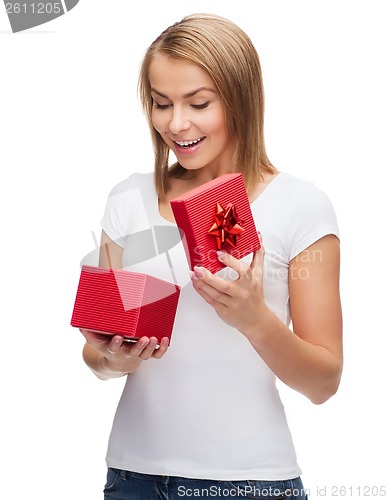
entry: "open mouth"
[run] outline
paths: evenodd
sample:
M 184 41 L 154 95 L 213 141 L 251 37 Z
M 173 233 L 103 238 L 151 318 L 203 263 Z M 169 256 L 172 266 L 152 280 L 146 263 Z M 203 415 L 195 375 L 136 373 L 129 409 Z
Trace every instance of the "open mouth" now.
M 196 146 L 205 139 L 205 136 L 195 140 L 187 141 L 174 141 L 177 146 L 184 149 L 189 149 L 195 146 Z

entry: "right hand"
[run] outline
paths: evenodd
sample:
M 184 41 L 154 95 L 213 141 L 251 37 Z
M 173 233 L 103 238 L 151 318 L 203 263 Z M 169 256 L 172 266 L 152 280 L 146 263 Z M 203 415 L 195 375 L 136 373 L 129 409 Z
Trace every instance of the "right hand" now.
M 143 336 L 135 343 L 131 343 L 125 342 L 123 337 L 119 335 L 111 336 L 97 333 L 97 332 L 85 329 L 80 329 L 88 344 L 92 346 L 97 351 L 105 358 L 105 364 L 106 368 L 112 371 L 124 374 L 130 373 L 140 365 L 141 361 L 152 358 L 161 359 L 168 349 L 169 341 L 168 337 L 162 338 L 158 349 L 157 347 L 158 341 L 156 337 L 149 337 Z

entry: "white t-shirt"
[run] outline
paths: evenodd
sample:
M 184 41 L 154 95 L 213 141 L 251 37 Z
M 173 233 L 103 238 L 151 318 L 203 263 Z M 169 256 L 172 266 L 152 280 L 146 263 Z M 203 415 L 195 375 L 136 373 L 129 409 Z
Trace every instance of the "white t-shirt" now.
M 241 333 L 223 322 L 211 307 L 194 291 L 189 275 L 189 268 L 177 226 L 161 217 L 158 208 L 158 201 L 153 182 L 153 174 L 133 174 L 114 188 L 109 196 L 102 226 L 107 235 L 124 249 L 123 268 L 153 275 L 168 281 L 176 281 L 182 288 L 170 348 L 162 360 L 151 359 L 143 362 L 136 372 L 129 375 L 115 416 L 107 453 L 107 466 L 143 473 L 220 480 L 283 480 L 297 477 L 301 474 L 283 407 L 276 386 L 276 377 Z M 339 235 L 336 217 L 328 197 L 312 184 L 281 172 L 251 205 L 256 227 L 262 234 L 265 251 L 264 293 L 266 303 L 285 324 L 290 324 L 288 274 L 289 261 L 310 245 L 327 234 Z M 233 280 L 233 271 L 227 268 L 217 273 Z M 252 254 L 243 259 L 251 262 Z M 155 318 L 156 332 L 159 318 Z

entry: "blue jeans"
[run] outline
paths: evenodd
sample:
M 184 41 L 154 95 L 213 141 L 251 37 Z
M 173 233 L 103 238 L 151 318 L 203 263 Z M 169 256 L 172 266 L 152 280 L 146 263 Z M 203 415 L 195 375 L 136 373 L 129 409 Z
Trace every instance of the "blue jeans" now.
M 214 498 L 270 500 L 279 500 L 283 499 L 294 500 L 308 500 L 300 478 L 288 480 L 270 481 L 225 481 L 192 479 L 179 477 L 151 475 L 109 468 L 104 493 L 104 500 L 185 500 L 193 498 L 197 500 L 204 499 L 208 500 Z

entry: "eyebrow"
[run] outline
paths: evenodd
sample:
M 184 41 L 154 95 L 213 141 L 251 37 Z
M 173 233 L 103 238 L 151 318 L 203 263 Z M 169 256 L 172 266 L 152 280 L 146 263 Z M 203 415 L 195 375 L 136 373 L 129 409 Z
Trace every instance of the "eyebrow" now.
M 204 87 L 204 86 L 195 90 L 184 95 L 183 98 L 186 99 L 192 97 L 198 93 L 202 91 L 209 91 L 214 93 L 218 93 L 217 92 L 215 89 L 208 87 Z M 157 94 L 161 97 L 168 99 L 168 96 L 167 96 L 154 88 L 151 88 L 151 92 L 153 92 Z

